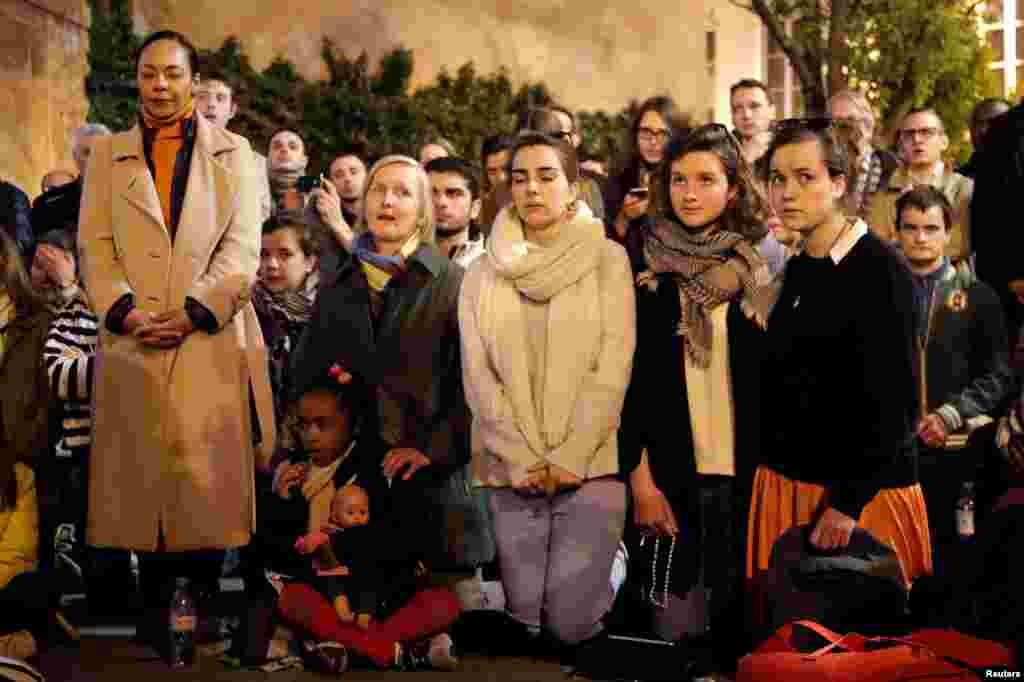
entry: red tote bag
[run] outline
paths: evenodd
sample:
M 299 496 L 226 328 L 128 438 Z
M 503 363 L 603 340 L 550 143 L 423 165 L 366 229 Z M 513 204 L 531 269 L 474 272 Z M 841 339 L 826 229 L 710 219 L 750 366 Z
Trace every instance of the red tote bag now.
M 964 682 L 985 679 L 984 668 L 1006 669 L 1014 663 L 1007 647 L 949 630 L 923 630 L 905 638 L 867 637 L 857 634 L 841 635 L 810 621 L 797 621 L 782 628 L 756 651 L 740 660 L 736 682 L 913 682 Z M 805 652 L 797 650 L 796 642 L 809 631 L 817 635 L 827 643 L 816 650 Z

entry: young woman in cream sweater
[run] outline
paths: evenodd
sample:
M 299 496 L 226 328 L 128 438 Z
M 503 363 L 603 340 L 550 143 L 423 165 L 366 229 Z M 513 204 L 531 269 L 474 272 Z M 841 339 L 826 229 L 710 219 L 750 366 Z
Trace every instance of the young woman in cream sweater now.
M 489 240 L 487 255 L 476 262 L 464 280 L 459 305 L 465 391 L 483 444 L 476 461 L 478 483 L 493 489 L 490 499 L 498 554 L 511 617 L 536 634 L 543 624 L 561 643 L 575 644 L 601 634 L 600 620 L 614 599 L 608 579 L 625 521 L 626 493 L 619 475 L 617 432 L 635 344 L 635 310 L 630 266 L 624 248 L 605 238 L 603 226 L 578 199 L 578 171 L 574 151 L 545 134 L 525 132 L 516 141 L 508 168 L 513 202 L 499 214 Z

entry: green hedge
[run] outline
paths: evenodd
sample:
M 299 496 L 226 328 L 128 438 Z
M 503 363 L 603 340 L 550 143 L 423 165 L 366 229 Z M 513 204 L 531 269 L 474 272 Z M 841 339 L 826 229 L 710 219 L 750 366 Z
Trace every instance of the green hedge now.
M 484 136 L 514 129 L 517 112 L 525 107 L 543 105 L 553 99 L 544 83 L 525 83 L 515 87 L 504 70 L 481 76 L 471 61 L 452 74 L 443 70 L 430 85 L 412 90 L 413 52 L 399 47 L 384 56 L 372 71 L 365 54 L 350 60 L 325 37 L 320 51 L 329 77 L 322 81 L 306 81 L 291 62 L 279 57 L 261 72 L 254 69 L 237 38 L 229 37 L 218 50 L 201 52 L 201 76 L 222 78 L 234 86 L 238 112 L 229 127 L 248 138 L 257 150 L 265 153 L 270 135 L 280 127 L 296 128 L 307 142 L 311 172 L 321 171 L 342 149 L 351 149 L 370 159 L 393 153 L 413 153 L 420 142 L 437 134 L 450 140 L 465 158 L 477 160 Z M 137 101 L 131 89 L 134 80 L 133 55 L 141 41 L 132 31 L 126 0 L 109 0 L 110 14 L 100 15 L 93 0 L 94 19 L 90 31 L 89 121 L 104 123 L 115 130 L 125 130 L 135 124 Z M 586 152 L 609 159 L 626 125 L 628 109 L 613 116 L 605 112 L 577 112 Z

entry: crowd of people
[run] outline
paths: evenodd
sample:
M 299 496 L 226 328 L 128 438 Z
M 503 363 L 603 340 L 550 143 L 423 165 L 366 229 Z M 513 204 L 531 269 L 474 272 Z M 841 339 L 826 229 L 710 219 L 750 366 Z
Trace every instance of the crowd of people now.
M 78 568 L 91 610 L 113 609 L 138 573 L 138 638 L 161 647 L 177 577 L 188 577 L 202 616 L 229 565 L 243 578 L 247 606 L 230 653 L 245 665 L 265 662 L 273 622 L 288 624 L 316 664 L 338 674 L 353 661 L 383 669 L 456 668 L 456 647 L 524 654 L 555 651 L 570 662 L 618 628 L 668 641 L 702 637 L 711 651 L 707 673 L 725 675 L 786 616 L 815 617 L 778 600 L 778 545 L 799 531 L 807 554 L 837 556 L 865 532 L 893 557 L 895 589 L 906 598 L 922 583 L 948 601 L 940 581 L 976 530 L 954 512 L 966 482 L 976 486 L 978 537 L 990 516 L 1007 513 L 1024 471 L 1024 421 L 1015 337 L 1024 319 L 1024 261 L 1004 213 L 1024 178 L 1023 110 L 999 99 L 980 102 L 970 122 L 974 155 L 962 169 L 949 165 L 945 124 L 933 109 L 912 109 L 902 119 L 893 151 L 879 144 L 871 102 L 856 90 L 834 93 L 821 117 L 777 120 L 766 86 L 750 78 L 731 87 L 732 125 L 687 126 L 671 96 L 651 96 L 636 112 L 620 159 L 583 159 L 573 111 L 553 104 L 523 111 L 515 131 L 494 131 L 476 156 L 461 157 L 449 141 L 426 135 L 418 149 L 374 160 L 345 148 L 319 174 L 311 171 L 302 129 L 278 129 L 263 156 L 228 127 L 238 108 L 230 80 L 201 70 L 196 49 L 181 33 L 150 34 L 136 56 L 139 122 L 127 132 L 86 124 L 73 135 L 74 167 L 47 172 L 35 202 L 9 182 L 0 187 L 0 653 L 31 658 L 58 636 L 55 620 L 67 564 Z M 1020 583 L 998 615 L 976 614 L 972 625 L 994 638 L 1011 639 L 1024 629 Z M 968 598 L 987 587 L 980 560 L 958 579 L 957 597 Z M 990 541 L 1001 560 L 1021 546 L 1019 535 Z M 860 604 L 874 604 L 870 583 L 861 582 Z M 645 607 L 613 618 L 629 598 Z M 858 623 L 890 618 L 870 611 Z

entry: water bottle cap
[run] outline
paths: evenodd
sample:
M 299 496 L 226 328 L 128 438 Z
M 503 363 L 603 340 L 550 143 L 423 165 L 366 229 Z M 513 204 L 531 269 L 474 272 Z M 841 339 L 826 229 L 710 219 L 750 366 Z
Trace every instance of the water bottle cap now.
M 189 584 L 189 579 L 186 577 L 176 577 L 175 583 L 177 588 L 187 588 Z

